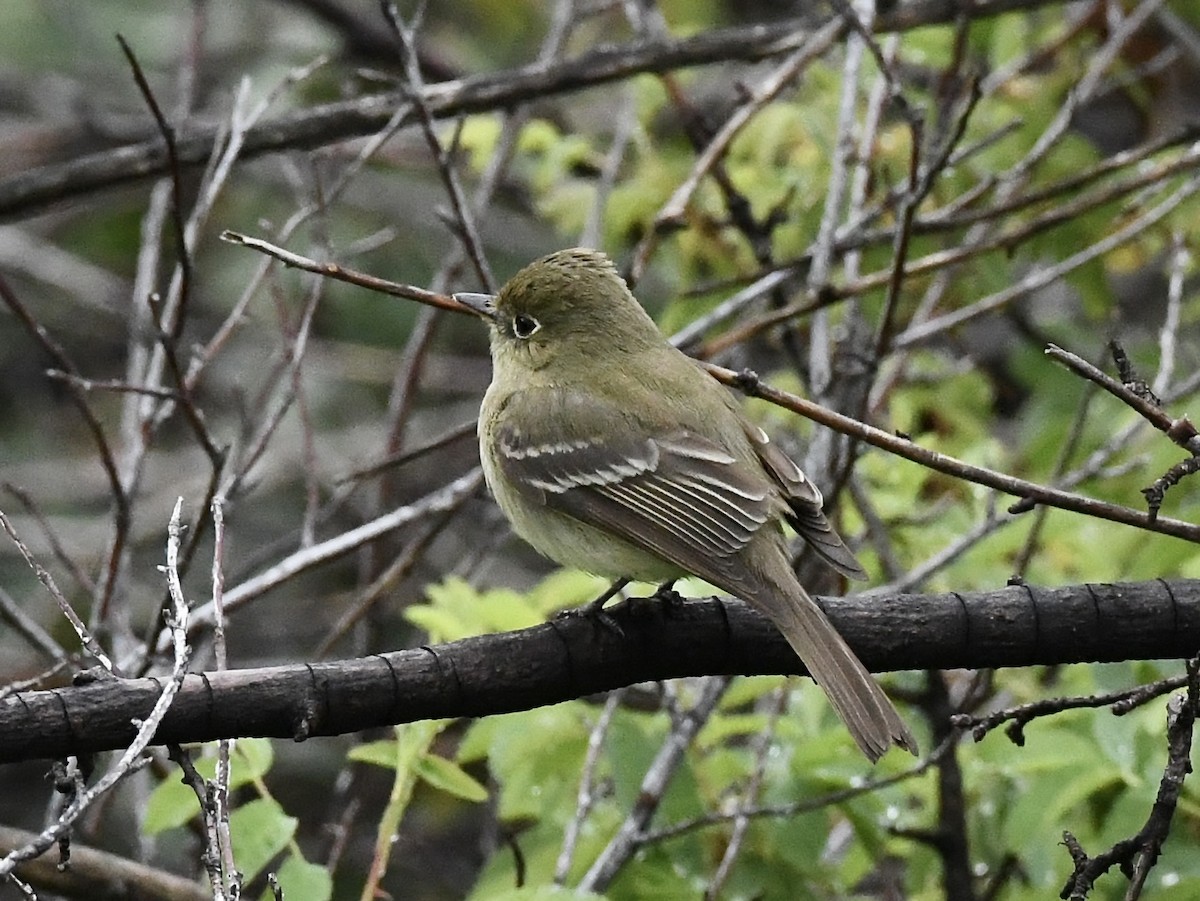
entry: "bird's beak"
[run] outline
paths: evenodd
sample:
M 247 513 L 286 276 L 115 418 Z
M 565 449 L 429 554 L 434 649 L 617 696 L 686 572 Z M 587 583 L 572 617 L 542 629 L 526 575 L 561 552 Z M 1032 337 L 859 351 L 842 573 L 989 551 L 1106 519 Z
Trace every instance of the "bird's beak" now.
M 496 317 L 494 307 L 495 295 L 482 293 L 460 292 L 452 295 L 455 300 L 473 313 L 490 321 Z

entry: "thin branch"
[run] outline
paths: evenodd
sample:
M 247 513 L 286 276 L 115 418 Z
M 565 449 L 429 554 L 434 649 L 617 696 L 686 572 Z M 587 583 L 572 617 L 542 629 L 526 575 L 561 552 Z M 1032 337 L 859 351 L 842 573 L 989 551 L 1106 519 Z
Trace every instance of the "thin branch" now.
M 122 35 L 117 34 L 116 38 L 129 64 L 136 84 L 155 121 L 156 127 L 163 139 L 165 157 L 171 186 L 170 212 L 174 227 L 173 234 L 176 252 L 176 260 L 180 273 L 180 294 L 181 302 L 167 332 L 172 343 L 178 341 L 186 318 L 185 313 L 192 277 L 192 265 L 190 253 L 185 237 L 185 225 L 183 213 L 182 180 L 175 131 L 169 123 L 160 108 L 136 56 Z M 190 92 L 184 91 L 182 95 L 187 96 Z
M 655 217 L 653 226 L 635 250 L 628 274 L 631 284 L 639 281 L 661 234 L 684 225 L 684 215 L 700 183 L 725 154 L 731 142 L 753 117 L 835 42 L 846 28 L 841 18 L 834 18 L 810 35 L 777 67 L 751 91 L 747 100 L 726 121 L 697 158 L 688 176 L 676 189 Z
M 87 402 L 85 392 L 74 387 L 70 395 L 92 435 L 101 463 L 109 482 L 110 491 L 116 510 L 116 519 L 121 522 L 127 522 L 130 514 L 128 497 L 122 486 L 114 456 L 101 424 Z M 0 274 L 0 297 L 43 351 L 52 359 L 59 370 L 75 376 L 79 375 L 78 370 L 62 348 L 24 305 Z
M 328 655 L 334 645 L 380 601 L 389 596 L 388 591 L 412 572 L 429 546 L 450 524 L 454 516 L 469 496 L 463 494 L 454 506 L 438 513 L 436 519 L 424 525 L 420 533 L 408 541 L 402 552 L 396 555 L 391 561 L 359 595 L 352 607 L 342 613 L 312 654 L 317 659 L 323 659 Z
M 430 439 L 417 447 L 401 451 L 337 477 L 335 483 L 341 484 L 363 480 L 391 468 L 398 467 L 468 437 L 476 435 L 478 421 L 472 420 L 461 425 L 452 427 Z
M 1161 407 L 1143 395 L 1111 377 L 1095 366 L 1077 355 L 1052 344 L 1045 349 L 1046 355 L 1083 377 L 1093 382 L 1119 399 L 1157 429 L 1165 434 L 1175 443 L 1192 453 L 1200 453 L 1200 434 L 1186 416 L 1173 420 Z
M 684 760 L 684 754 L 697 733 L 713 714 L 729 683 L 728 677 L 714 677 L 704 679 L 697 702 L 676 720 L 671 731 L 644 776 L 635 803 L 616 834 L 593 863 L 579 884 L 579 890 L 603 893 L 620 870 L 637 851 L 642 836 L 659 807 L 670 781 Z
M 754 761 L 748 780 L 741 793 L 738 805 L 738 814 L 733 821 L 733 828 L 719 863 L 705 891 L 705 901 L 717 901 L 722 895 L 722 890 L 732 871 L 748 831 L 751 819 L 747 812 L 755 808 L 764 779 L 767 767 L 777 740 L 778 721 L 785 711 L 789 694 L 785 685 L 781 685 L 772 693 L 766 726 L 753 739 Z
M 44 857 L 26 862 L 20 868 L 21 874 L 42 892 L 63 898 L 88 899 L 137 898 L 146 901 L 212 901 L 212 895 L 198 882 L 134 860 L 73 842 L 69 869 L 59 869 L 58 862 Z M 7 826 L 0 826 L 0 853 L 28 845 L 37 838 L 33 833 Z M 38 896 L 31 891 L 25 897 L 34 901 Z
M 581 772 L 574 813 L 563 834 L 563 843 L 556 861 L 553 880 L 556 885 L 564 886 L 584 822 L 591 812 L 597 799 L 595 779 L 602 749 L 614 716 L 625 693 L 622 688 L 609 693 L 597 720 L 589 732 L 588 744 Z
M 36 621 L 22 607 L 8 592 L 0 587 L 0 619 L 4 620 L 34 648 L 50 661 L 56 669 L 71 661 L 71 655 Z
M 167 580 L 172 586 L 172 595 L 177 597 L 177 603 L 169 624 L 174 652 L 174 664 L 170 677 L 161 688 L 148 715 L 138 723 L 135 738 L 110 768 L 95 784 L 79 792 L 51 825 L 46 828 L 31 842 L 0 859 L 0 879 L 6 878 L 18 864 L 41 855 L 63 839 L 78 819 L 101 797 L 127 776 L 139 770 L 150 761 L 143 755 L 169 710 L 186 674 L 190 652 L 186 639 L 188 609 L 179 586 L 176 564 L 179 542 L 179 518 L 182 499 L 176 504 L 169 526 Z M 0 513 L 0 521 L 8 528 L 7 520 Z
M 1026 726 L 1035 719 L 1072 709 L 1096 709 L 1109 706 L 1114 715 L 1121 716 L 1187 684 L 1187 675 L 1160 680 L 1153 683 L 1096 695 L 1048 698 L 993 712 L 982 717 L 965 714 L 953 716 L 953 725 L 964 730 L 970 730 L 975 741 L 980 741 L 991 731 L 1007 723 L 1005 733 L 1014 744 L 1023 747 L 1025 740 L 1024 731 Z
M 1012 249 L 1048 230 L 1078 219 L 1082 214 L 1134 195 L 1175 175 L 1194 170 L 1200 159 L 1200 143 L 1195 143 L 1196 133 L 1185 136 L 1192 144 L 1180 155 L 1151 167 L 1140 168 L 1126 178 L 1049 206 L 1045 211 L 1005 231 L 988 236 L 981 233 L 906 263 L 903 278 L 946 272 L 962 262 L 993 251 L 1011 253 Z M 831 285 L 818 297 L 807 296 L 776 310 L 743 320 L 734 328 L 708 342 L 695 353 L 708 359 L 772 326 L 887 285 L 894 277 L 893 266 L 885 269 L 847 279 L 842 285 Z M 983 224 L 1052 199 L 1060 193 L 1068 194 L 1094 180 L 1091 167 L 1087 176 L 1073 177 L 1040 192 L 1007 199 L 978 213 L 972 220 Z M 960 320 L 943 317 L 947 328 L 1011 302 L 1041 285 L 1046 273 L 1036 270 L 1026 277 L 1038 281 L 1002 291 L 976 302 L 981 308 L 969 307 Z M 841 253 L 895 241 L 896 231 L 893 227 L 866 232 L 856 227 L 841 231 L 834 248 Z M 965 217 L 942 218 L 937 211 L 915 218 L 912 228 L 914 234 L 929 235 L 960 228 Z M 751 278 L 780 277 L 801 272 L 810 264 L 811 254 Z M 1122 168 L 1129 167 L 1162 148 L 1157 141 L 1120 156 Z M 1062 275 L 1091 258 L 1078 260 L 1055 274 Z M 911 326 L 905 334 L 925 338 Z M 923 323 L 928 321 L 922 313 L 913 319 Z M 1137 235 L 1133 233 L 1122 236 L 1123 241 Z M 712 285 L 706 290 L 715 290 L 723 286 Z M 943 329 L 930 329 L 930 335 Z M 1109 161 L 1095 168 L 1106 168 Z
M 1086 854 L 1071 832 L 1063 832 L 1063 840 L 1074 862 L 1074 869 L 1060 893 L 1060 898 L 1070 901 L 1085 901 L 1098 878 L 1114 865 L 1119 865 L 1131 882 L 1125 895 L 1126 901 L 1133 901 L 1140 897 L 1150 870 L 1156 862 L 1169 833 L 1173 818 L 1187 775 L 1191 773 L 1191 753 L 1193 732 L 1200 701 L 1200 661 L 1193 659 L 1188 663 L 1187 688 L 1186 694 L 1173 696 L 1167 707 L 1167 757 L 1157 795 L 1145 824 L 1135 835 L 1117 842 L 1108 850 L 1093 858 Z
M 52 575 L 41 566 L 21 539 L 7 516 L 0 510 L 0 526 L 14 543 L 22 557 L 57 603 L 61 612 L 73 628 L 82 645 L 94 659 L 110 673 L 115 672 L 114 664 L 58 587 Z
M 18 500 L 28 513 L 37 521 L 56 559 L 65 567 L 82 591 L 90 595 L 95 589 L 95 583 L 67 550 L 51 523 L 29 493 L 23 488 L 8 482 L 0 482 L 0 486 Z
M 709 364 L 702 365 L 718 381 L 797 413 L 818 423 L 935 470 L 1035 502 L 1200 543 L 1200 525 L 1178 520 L 1154 519 L 1147 514 L 1127 507 L 1089 498 L 970 464 L 941 453 L 924 449 L 910 441 L 822 407 L 796 395 L 766 386 L 754 373 L 747 371 L 739 373 Z
M 295 552 L 224 593 L 224 609 L 228 614 L 301 572 L 336 559 L 396 529 L 422 518 L 452 508 L 464 497 L 473 494 L 482 485 L 482 471 L 476 468 L 412 504 L 406 505 L 328 540 Z M 190 622 L 192 630 L 208 625 L 213 621 L 214 611 L 210 603 L 193 610 Z
M 437 136 L 434 115 L 426 98 L 424 81 L 419 67 L 414 29 L 404 22 L 392 0 L 382 0 L 383 11 L 399 40 L 407 84 L 405 94 L 416 111 L 421 129 L 427 143 L 434 156 L 437 169 L 450 199 L 457 232 L 480 281 L 486 291 L 494 294 L 498 286 L 485 257 L 480 236 L 457 174 L 452 164 L 451 155 Z
M 734 60 L 751 61 L 787 53 L 799 47 L 813 34 L 806 20 L 792 20 L 713 30 L 681 39 L 644 41 L 624 46 L 605 46 L 550 67 L 541 60 L 518 69 L 435 84 L 428 89 L 428 103 L 436 118 L 449 118 L 465 113 L 508 108 L 527 101 L 621 80 L 643 72 L 661 72 Z M 0 218 L 26 215 L 55 202 L 167 172 L 161 141 L 130 145 L 0 179 Z M 399 99 L 394 93 L 333 103 L 284 116 L 247 131 L 243 160 L 278 151 L 326 145 L 375 132 L 393 115 Z M 951 21 L 965 13 L 961 0 L 915 0 L 901 4 L 876 19 L 875 33 L 903 31 Z M 177 141 L 177 155 L 182 166 L 202 166 L 212 153 L 217 128 L 199 126 Z M 1061 6 L 1065 0 L 974 0 L 966 10 L 971 19 L 986 19 L 1012 11 Z M 414 113 L 410 106 L 402 121 L 410 121 Z
M 222 240 L 252 249 L 283 262 L 287 266 L 325 276 L 374 291 L 419 302 L 431 306 L 456 312 L 474 314 L 471 310 L 447 295 L 410 285 L 397 283 L 343 267 L 333 263 L 322 263 L 277 246 L 269 242 L 226 229 L 220 236 Z
M 1177 231 L 1173 234 L 1167 297 L 1167 307 L 1159 337 L 1159 367 L 1150 390 L 1161 398 L 1174 377 L 1185 273 L 1191 270 L 1192 255 L 1181 232 Z

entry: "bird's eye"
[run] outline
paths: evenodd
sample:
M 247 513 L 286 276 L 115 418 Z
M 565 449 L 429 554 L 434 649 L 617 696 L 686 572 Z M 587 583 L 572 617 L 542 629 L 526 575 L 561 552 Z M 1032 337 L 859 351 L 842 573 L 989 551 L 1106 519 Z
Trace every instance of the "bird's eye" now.
M 512 324 L 513 332 L 518 338 L 525 339 L 530 337 L 539 330 L 541 326 L 537 319 L 526 314 L 521 313 L 513 317 Z

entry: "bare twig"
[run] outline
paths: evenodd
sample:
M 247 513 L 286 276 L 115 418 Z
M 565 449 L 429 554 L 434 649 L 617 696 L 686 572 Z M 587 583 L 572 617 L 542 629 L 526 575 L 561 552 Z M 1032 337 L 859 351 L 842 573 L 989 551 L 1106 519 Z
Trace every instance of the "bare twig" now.
M 225 241 L 250 248 L 279 260 L 287 266 L 329 277 L 388 295 L 406 298 L 431 306 L 462 313 L 471 313 L 471 310 L 447 295 L 413 286 L 394 282 L 345 268 L 333 263 L 322 263 L 292 252 L 266 241 L 226 229 L 220 236 Z
M 584 821 L 589 816 L 596 801 L 596 772 L 605 740 L 611 723 L 624 695 L 624 690 L 619 689 L 609 694 L 599 716 L 589 733 L 586 755 L 581 771 L 574 814 L 564 831 L 562 847 L 556 860 L 554 875 L 554 884 L 565 885 Z
M 577 887 L 582 891 L 603 892 L 641 844 L 643 834 L 660 805 L 669 782 L 684 759 L 684 755 L 699 730 L 714 712 L 729 683 L 729 677 L 708 677 L 702 683 L 701 693 L 695 705 L 676 718 L 674 725 L 643 778 L 637 800 L 615 835 L 589 869 Z
M 1174 376 L 1185 272 L 1191 268 L 1192 254 L 1185 242 L 1183 234 L 1177 231 L 1173 234 L 1167 297 L 1167 307 L 1159 337 L 1159 366 L 1151 388 L 1152 392 L 1160 397 L 1165 393 Z
M 57 667 L 64 665 L 70 661 L 70 655 L 41 625 L 26 613 L 22 606 L 4 589 L 0 587 L 0 616 L 33 647 Z
M 813 811 L 845 803 L 856 798 L 918 777 L 940 762 L 954 746 L 957 738 L 953 737 L 944 741 L 930 752 L 928 756 L 899 772 L 889 776 L 865 779 L 855 785 L 819 796 L 777 805 L 766 805 L 725 812 L 714 812 L 662 828 L 645 832 L 641 839 L 643 844 L 659 843 L 698 830 L 735 821 L 738 817 L 788 819 Z
M 213 812 L 215 827 L 210 834 L 210 840 L 215 837 L 220 854 L 221 871 L 226 885 L 237 876 L 230 827 L 230 790 L 232 741 L 223 738 L 217 744 L 217 763 L 213 788 Z M 224 498 L 219 495 L 212 500 L 212 515 L 214 539 L 212 573 L 212 605 L 214 613 L 213 643 L 215 664 L 218 672 L 227 668 L 227 655 L 224 607 L 224 567 L 225 545 Z
M 1006 734 L 1015 745 L 1024 746 L 1024 730 L 1026 725 L 1039 717 L 1048 716 L 1070 709 L 1093 709 L 1110 706 L 1114 715 L 1120 716 L 1159 697 L 1187 684 L 1187 676 L 1181 676 L 1160 680 L 1154 683 L 1097 695 L 1049 698 L 993 712 L 981 717 L 961 713 L 953 718 L 954 725 L 964 730 L 970 730 L 975 741 L 980 741 L 991 731 L 1007 723 Z
M 1053 205 L 1042 213 L 995 234 L 981 235 L 909 261 L 902 272 L 905 279 L 931 274 L 944 274 L 960 263 L 988 252 L 1007 252 L 1047 230 L 1076 219 L 1084 213 L 1165 182 L 1169 177 L 1195 169 L 1200 159 L 1200 143 L 1194 143 L 1180 155 L 1123 179 Z M 1140 220 L 1134 219 L 1116 235 L 1109 235 L 1103 246 L 1093 245 L 1049 270 L 1035 270 L 1017 284 L 982 299 L 961 310 L 932 320 L 920 310 L 911 325 L 893 345 L 898 350 L 1010 303 L 1140 234 L 1181 202 L 1195 187 L 1174 194 Z M 894 278 L 893 266 L 885 269 L 851 278 L 839 285 L 831 285 L 817 297 L 806 296 L 784 307 L 743 320 L 734 328 L 703 346 L 696 354 L 708 359 L 774 325 L 885 286 Z M 842 252 L 896 239 L 894 228 L 865 233 L 850 230 L 839 234 L 835 247 Z M 981 223 L 993 222 L 1001 213 L 1017 212 L 1027 205 L 1022 197 L 990 206 L 978 216 Z M 934 219 L 917 218 L 913 223 L 914 234 L 935 234 L 959 219 Z M 784 267 L 791 272 L 808 264 L 806 259 Z M 1127 165 L 1142 158 L 1138 153 L 1123 161 Z M 921 309 L 932 306 L 928 300 L 922 300 Z M 1039 195 L 1033 204 L 1048 199 Z
M 185 319 L 186 304 L 191 292 L 192 265 L 190 252 L 186 242 L 180 165 L 175 132 L 162 112 L 137 58 L 123 36 L 118 34 L 116 38 L 129 64 L 136 84 L 155 121 L 158 130 L 163 139 L 167 170 L 171 187 L 170 211 L 174 227 L 173 232 L 177 264 L 180 270 L 181 282 L 180 292 L 181 302 L 177 314 L 170 323 L 161 323 L 166 327 L 171 343 L 178 341 Z M 188 97 L 189 91 L 182 94 Z
M 94 591 L 95 586 L 93 581 L 75 559 L 70 554 L 47 518 L 28 492 L 24 488 L 2 481 L 3 488 L 17 499 L 31 516 L 37 521 L 55 557 L 69 572 L 77 584 L 85 593 L 90 594 Z
M 738 804 L 740 814 L 733 820 L 733 828 L 719 863 L 705 891 L 705 901 L 715 901 L 722 896 L 722 890 L 732 872 L 752 819 L 744 811 L 751 809 L 756 805 L 770 757 L 770 752 L 776 740 L 776 730 L 779 718 L 787 708 L 788 692 L 786 683 L 777 688 L 772 694 L 766 727 L 754 737 L 754 763 Z
M 118 521 L 127 523 L 130 515 L 128 497 L 123 487 L 114 456 L 101 424 L 87 402 L 85 392 L 74 387 L 69 394 L 83 417 L 93 438 L 101 463 L 109 482 L 110 491 L 115 507 L 115 516 Z M 0 297 L 43 351 L 49 355 L 59 370 L 78 377 L 78 370 L 65 352 L 20 300 L 4 278 L 0 275 Z
M 797 77 L 809 65 L 832 45 L 843 32 L 846 24 L 839 18 L 831 20 L 807 37 L 796 50 L 751 92 L 749 98 L 724 124 L 697 159 L 688 177 L 675 191 L 656 216 L 654 226 L 635 252 L 630 271 L 630 281 L 638 281 L 656 241 L 654 236 L 667 229 L 679 227 L 692 197 L 705 176 L 725 153 L 729 145 L 750 119 Z
M 322 659 L 328 655 L 334 644 L 367 614 L 375 604 L 388 596 L 388 590 L 409 574 L 420 561 L 421 555 L 445 528 L 449 525 L 468 495 L 462 495 L 455 505 L 437 513 L 435 519 L 424 525 L 419 533 L 408 541 L 406 545 L 360 594 L 354 604 L 340 615 L 337 621 L 314 651 L 316 659 Z
M 110 673 L 116 671 L 113 663 L 58 587 L 52 575 L 39 564 L 17 533 L 7 516 L 0 510 L 0 525 L 12 541 L 25 561 L 35 573 L 38 579 L 56 601 L 61 612 L 71 625 L 84 648 Z
M 426 99 L 424 82 L 419 68 L 414 30 L 404 22 L 392 0 L 382 0 L 384 13 L 399 40 L 407 84 L 407 96 L 417 113 L 419 122 L 427 143 L 434 155 L 437 168 L 451 202 L 456 229 L 479 279 L 486 291 L 494 293 L 498 286 L 487 262 L 477 227 L 451 159 L 451 155 L 443 145 L 436 133 L 434 115 Z
M 1187 418 L 1172 419 L 1160 406 L 1127 385 L 1114 379 L 1092 364 L 1078 356 L 1051 343 L 1045 350 L 1046 355 L 1114 395 L 1177 444 L 1193 453 L 1200 453 L 1200 434 Z
M 1173 419 L 1164 412 L 1158 399 L 1144 382 L 1137 380 L 1130 374 L 1122 373 L 1122 381 L 1115 380 L 1080 357 L 1051 344 L 1046 350 L 1047 355 L 1111 393 L 1177 444 L 1187 450 L 1191 456 L 1178 463 L 1142 491 L 1148 502 L 1148 514 L 1152 522 L 1156 520 L 1167 490 L 1187 476 L 1200 471 L 1200 434 L 1186 415 Z M 1110 342 L 1118 367 L 1128 367 L 1123 350 L 1114 342 Z
M 477 429 L 477 421 L 472 421 L 450 428 L 423 443 L 419 446 L 390 455 L 383 459 L 347 473 L 337 478 L 339 484 L 357 481 L 370 477 L 390 468 L 397 467 L 470 436 L 475 436 Z
M 109 769 L 95 784 L 78 792 L 52 825 L 43 830 L 35 840 L 0 859 L 0 879 L 6 879 L 16 865 L 43 854 L 66 836 L 76 821 L 101 797 L 127 776 L 145 766 L 150 760 L 142 755 L 167 712 L 185 676 L 190 653 L 186 638 L 188 610 L 178 583 L 177 560 L 179 541 L 179 519 L 182 502 L 181 498 L 175 506 L 169 527 L 167 574 L 172 593 L 177 601 L 169 626 L 174 654 L 174 664 L 170 678 L 165 683 L 149 715 L 140 723 L 134 740 Z M 0 519 L 8 529 L 7 520 L 0 513 Z
M 1040 503 L 1200 543 L 1200 526 L 1179 520 L 1152 519 L 1148 514 L 1119 505 L 1089 498 L 997 472 L 961 461 L 944 454 L 924 449 L 907 440 L 822 407 L 788 392 L 766 386 L 751 372 L 737 373 L 705 363 L 706 370 L 719 381 L 797 413 L 837 431 L 859 438 L 867 443 L 941 472 Z
M 419 519 L 451 508 L 463 498 L 477 491 L 482 483 L 482 471 L 476 468 L 412 504 L 406 505 L 361 526 L 289 555 L 272 566 L 225 592 L 224 609 L 228 614 L 303 571 L 338 558 L 387 533 Z M 193 611 L 190 621 L 192 629 L 211 624 L 214 614 L 212 605 L 207 604 Z
M 550 67 L 541 61 L 506 72 L 440 83 L 430 87 L 428 101 L 436 118 L 449 118 L 463 113 L 508 108 L 534 99 L 625 79 L 642 72 L 661 72 L 731 60 L 757 60 L 789 52 L 802 45 L 812 34 L 807 22 L 794 20 L 718 29 L 681 39 L 642 41 L 628 46 L 605 46 Z M 0 180 L 0 218 L 24 214 L 53 202 L 167 171 L 160 141 L 128 146 Z M 285 149 L 307 148 L 372 133 L 384 125 L 396 108 L 395 94 L 334 103 L 288 116 L 249 130 L 242 156 L 248 158 Z M 959 0 L 915 0 L 899 5 L 877 19 L 875 32 L 903 31 L 949 21 L 964 13 Z M 178 142 L 178 157 L 184 166 L 201 165 L 211 154 L 216 129 L 200 127 Z M 990 18 L 1010 11 L 1061 5 L 1062 0 L 976 0 L 969 8 L 970 18 Z M 411 120 L 410 108 L 403 120 Z
M 1167 757 L 1157 795 L 1145 824 L 1135 835 L 1117 842 L 1108 850 L 1093 858 L 1085 853 L 1071 832 L 1063 832 L 1063 840 L 1074 862 L 1074 869 L 1060 893 L 1060 898 L 1070 901 L 1085 901 L 1094 886 L 1096 880 L 1116 863 L 1131 881 L 1125 896 L 1126 901 L 1134 901 L 1141 896 L 1149 871 L 1155 864 L 1169 833 L 1174 814 L 1187 776 L 1191 771 L 1191 752 L 1193 731 L 1200 700 L 1200 660 L 1194 658 L 1188 662 L 1187 694 L 1174 696 L 1167 705 Z
M 911 327 L 897 336 L 895 347 L 905 347 L 922 343 L 934 336 L 973 320 L 986 313 L 993 312 L 1057 280 L 1070 272 L 1132 240 L 1159 222 L 1200 188 L 1200 176 L 1194 176 L 1185 181 L 1170 195 L 1095 243 L 1051 265 L 1035 270 L 1013 285 L 992 294 L 964 308 Z

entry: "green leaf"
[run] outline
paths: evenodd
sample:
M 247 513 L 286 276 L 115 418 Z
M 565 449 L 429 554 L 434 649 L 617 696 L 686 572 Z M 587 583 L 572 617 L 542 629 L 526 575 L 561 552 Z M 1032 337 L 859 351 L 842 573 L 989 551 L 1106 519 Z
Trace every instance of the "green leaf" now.
M 1150 894 L 1157 901 L 1193 901 L 1200 896 L 1200 878 L 1195 877 L 1179 880 L 1167 874 L 1158 874 L 1158 879 L 1152 876 L 1149 885 L 1151 885 Z
M 524 596 L 511 590 L 501 589 L 481 592 L 461 578 L 452 577 L 426 588 L 429 604 L 414 605 L 406 610 L 405 615 L 411 622 L 425 629 L 434 641 L 448 641 L 479 634 L 523 628 L 543 622 L 543 618 Z
M 612 769 L 614 795 L 623 809 L 628 809 L 638 802 L 645 774 L 659 751 L 664 737 L 666 724 L 661 717 L 652 717 L 620 711 L 613 719 L 608 739 Z M 658 816 L 667 822 L 686 819 L 701 814 L 701 796 L 694 767 L 695 756 L 687 756 L 678 768 L 664 794 Z
M 174 776 L 156 786 L 145 805 L 142 816 L 142 830 L 148 836 L 154 836 L 170 829 L 183 826 L 200 813 L 196 795 L 190 787 L 184 784 L 178 776 Z
M 230 815 L 230 832 L 235 864 L 247 881 L 256 877 L 279 853 L 285 849 L 295 833 L 299 820 L 287 815 L 274 799 L 258 799 L 235 809 Z
M 544 617 L 563 609 L 580 606 L 599 596 L 610 584 L 609 580 L 573 569 L 560 569 L 548 575 L 525 594 L 528 605 Z
M 463 122 L 458 139 L 459 145 L 469 154 L 471 167 L 474 171 L 481 171 L 485 169 L 502 131 L 500 119 L 495 114 L 467 116 Z
M 459 798 L 473 802 L 482 802 L 488 799 L 487 789 L 453 762 L 444 758 L 427 752 L 416 763 L 417 774 L 429 784 Z
M 195 792 L 179 778 L 169 778 L 158 785 L 152 792 L 144 808 L 142 827 L 147 835 L 157 835 L 169 829 L 183 826 L 200 814 Z M 230 761 L 229 787 L 231 791 L 254 780 L 260 779 L 269 771 L 273 761 L 273 749 L 268 739 L 240 739 L 234 743 Z M 206 780 L 214 780 L 216 772 L 216 742 L 192 751 L 196 770 Z
M 724 711 L 733 711 L 750 704 L 754 702 L 787 684 L 787 677 L 773 676 L 753 676 L 734 679 L 721 700 L 720 709 Z
M 730 740 L 756 736 L 767 728 L 769 717 L 765 714 L 750 713 L 746 714 L 723 714 L 712 717 L 704 726 L 697 737 L 697 746 L 702 749 L 710 749 L 719 747 Z
M 501 788 L 498 806 L 500 817 L 510 820 L 550 816 L 572 808 L 579 784 L 579 768 L 586 752 L 587 738 L 591 719 L 596 713 L 581 702 L 570 702 L 536 710 L 494 717 L 473 727 L 463 745 L 463 760 L 477 759 L 478 744 L 485 743 L 489 768 Z M 465 753 L 468 745 L 472 745 L 470 754 Z M 479 737 L 474 737 L 477 728 L 480 732 Z
M 488 752 L 497 730 L 500 726 L 504 716 L 498 716 L 478 719 L 470 725 L 458 746 L 456 757 L 458 761 L 468 763 L 480 761 L 486 759 Z
M 274 761 L 274 753 L 271 740 L 263 738 L 245 738 L 236 740 L 232 756 L 230 785 L 231 789 L 253 780 L 260 779 L 268 773 Z
M 355 746 L 347 754 L 347 759 L 371 764 L 390 769 L 394 769 L 397 761 L 397 742 L 393 739 L 384 739 Z
M 303 901 L 327 901 L 332 897 L 333 883 L 331 875 L 326 868 L 308 861 L 295 852 L 287 856 L 283 863 L 276 871 L 276 876 L 285 899 L 303 899 Z M 260 901 L 273 901 L 274 897 L 272 890 L 268 887 L 261 896 Z

